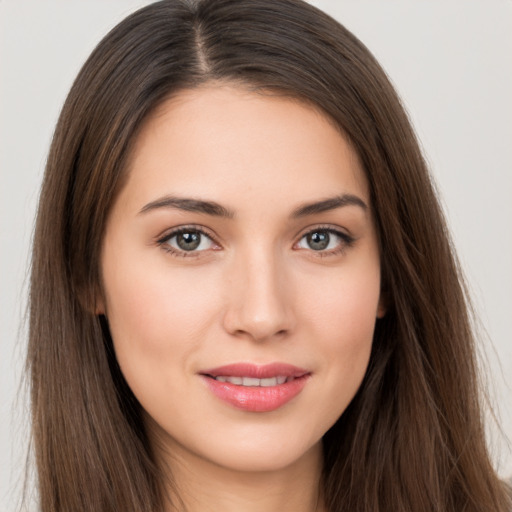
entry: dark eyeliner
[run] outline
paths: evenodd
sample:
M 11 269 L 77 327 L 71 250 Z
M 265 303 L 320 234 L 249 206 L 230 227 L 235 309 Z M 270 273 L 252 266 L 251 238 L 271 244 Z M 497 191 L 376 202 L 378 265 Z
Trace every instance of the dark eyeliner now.
M 156 244 L 165 251 L 175 256 L 182 257 L 197 257 L 205 251 L 188 251 L 176 249 L 167 243 L 172 238 L 183 233 L 192 232 L 199 233 L 211 240 L 214 244 L 218 245 L 214 237 L 204 229 L 199 226 L 193 225 L 183 226 L 175 228 L 167 232 L 162 236 L 156 239 Z
M 341 242 L 338 247 L 328 250 L 315 251 L 313 248 L 308 250 L 317 257 L 322 257 L 335 256 L 341 254 L 352 246 L 356 242 L 356 238 L 342 231 L 331 226 L 324 226 L 320 225 L 310 229 L 309 229 L 299 237 L 299 241 L 311 234 L 317 232 L 325 232 L 335 235 L 341 239 Z

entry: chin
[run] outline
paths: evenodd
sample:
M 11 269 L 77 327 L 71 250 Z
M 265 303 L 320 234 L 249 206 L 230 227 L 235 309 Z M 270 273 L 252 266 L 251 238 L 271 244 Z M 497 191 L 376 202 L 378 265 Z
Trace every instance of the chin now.
M 204 455 L 217 465 L 233 471 L 246 473 L 265 472 L 277 472 L 294 465 L 299 465 L 306 460 L 310 463 L 311 457 L 318 457 L 321 453 L 321 440 L 313 444 L 302 444 L 296 439 L 280 440 L 268 438 L 250 442 L 246 439 L 241 443 L 230 442 L 228 446 L 224 447 L 218 444 L 215 451 Z

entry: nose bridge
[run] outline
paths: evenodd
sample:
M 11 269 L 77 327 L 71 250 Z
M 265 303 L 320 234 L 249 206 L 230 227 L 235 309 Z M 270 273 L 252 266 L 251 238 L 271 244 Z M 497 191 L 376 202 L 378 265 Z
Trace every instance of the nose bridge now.
M 290 331 L 293 325 L 293 308 L 286 283 L 286 271 L 282 257 L 270 244 L 256 244 L 241 252 L 236 256 L 232 266 L 230 280 L 232 284 L 225 319 L 225 327 L 231 334 L 245 335 L 257 340 L 261 340 Z

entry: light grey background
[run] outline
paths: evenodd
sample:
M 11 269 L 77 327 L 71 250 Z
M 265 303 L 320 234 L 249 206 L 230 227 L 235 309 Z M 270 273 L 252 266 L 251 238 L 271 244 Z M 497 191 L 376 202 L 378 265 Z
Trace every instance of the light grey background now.
M 512 311 L 512 0 L 396 0 L 390 1 L 318 0 L 312 2 L 334 16 L 356 34 L 374 53 L 392 78 L 408 109 L 436 178 L 446 212 L 484 330 L 481 345 L 486 361 L 493 399 L 501 417 L 502 433 L 489 421 L 490 438 L 499 472 L 504 476 L 512 474 L 512 456 L 506 438 L 512 439 L 512 347 L 509 323 Z M 26 448 L 27 406 L 22 393 L 16 402 L 22 370 L 25 341 L 23 322 L 30 241 L 39 186 L 54 125 L 68 89 L 80 66 L 102 36 L 128 13 L 149 2 L 137 0 L 0 0 L 0 348 L 0 511 L 15 511 Z

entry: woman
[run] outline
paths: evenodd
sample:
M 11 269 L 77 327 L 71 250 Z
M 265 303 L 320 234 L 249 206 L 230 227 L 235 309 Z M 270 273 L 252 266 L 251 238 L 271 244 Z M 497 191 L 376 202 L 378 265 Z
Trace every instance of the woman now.
M 400 102 L 380 67 L 357 39 L 329 17 L 301 1 L 221 0 L 195 2 L 163 1 L 142 9 L 122 22 L 100 44 L 81 70 L 64 106 L 51 147 L 36 226 L 32 277 L 29 361 L 32 383 L 33 430 L 42 510 L 135 510 L 139 511 L 202 510 L 505 511 L 510 499 L 490 466 L 481 423 L 472 334 L 461 279 L 426 167 Z

